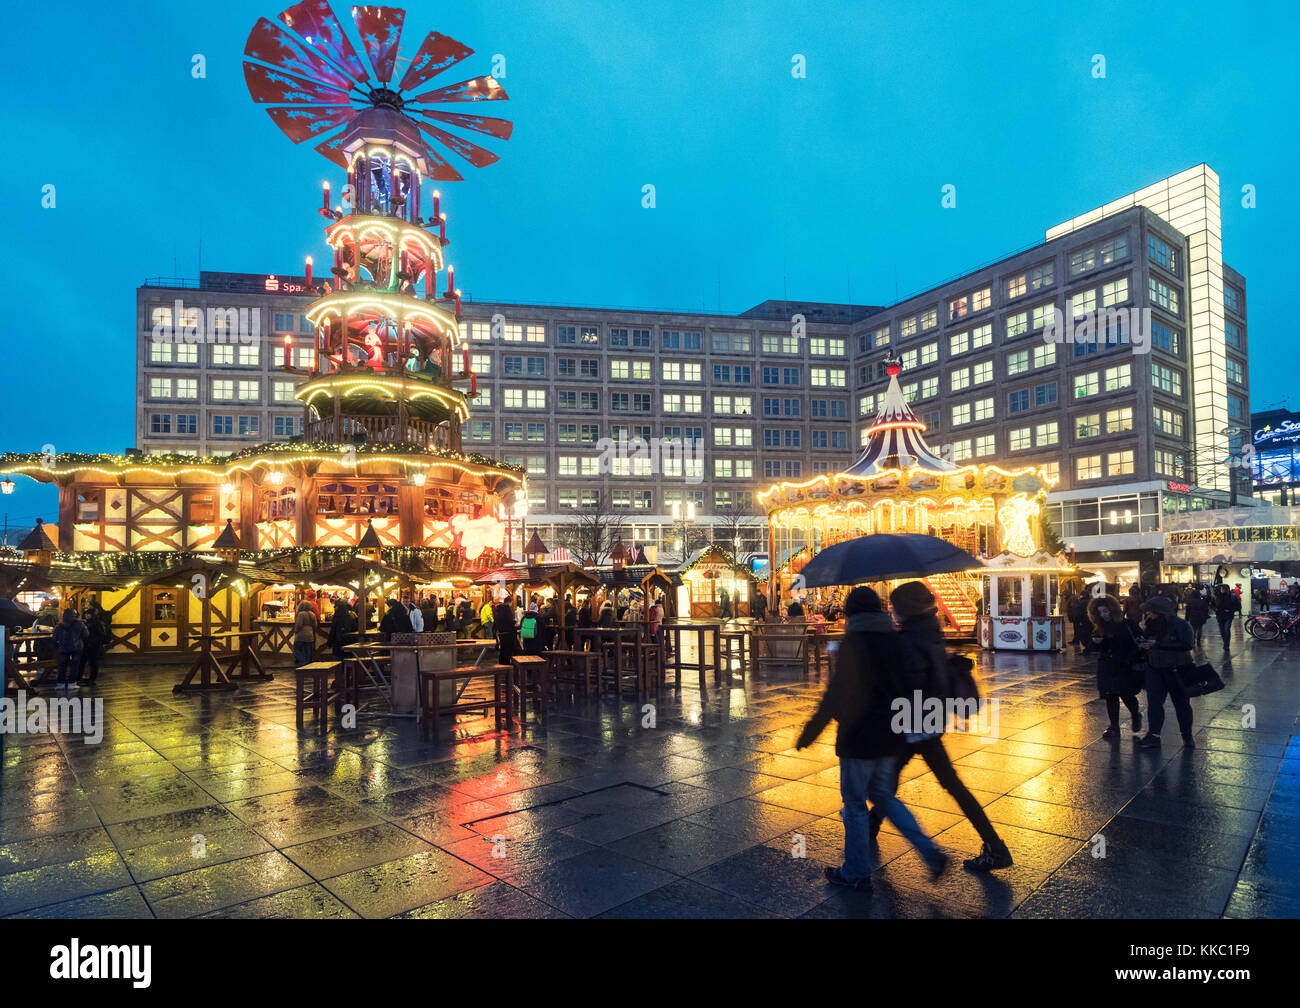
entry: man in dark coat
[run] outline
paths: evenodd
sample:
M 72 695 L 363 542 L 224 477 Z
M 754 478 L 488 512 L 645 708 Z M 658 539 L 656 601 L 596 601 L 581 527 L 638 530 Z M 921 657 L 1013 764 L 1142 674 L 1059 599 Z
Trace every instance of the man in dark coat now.
M 766 593 L 761 591 L 756 591 L 751 599 L 750 605 L 751 615 L 755 620 L 762 621 L 766 619 L 767 607 L 767 600 Z
M 896 797 L 897 759 L 903 740 L 891 727 L 893 698 L 899 694 L 890 672 L 902 664 L 901 641 L 874 590 L 862 585 L 851 591 L 845 605 L 847 631 L 838 651 L 835 672 L 818 708 L 795 744 L 799 750 L 810 746 L 833 718 L 837 723 L 835 751 L 840 761 L 840 778 L 845 834 L 844 866 L 825 870 L 829 882 L 860 890 L 870 890 L 870 814 L 867 801 L 882 812 L 918 850 L 935 876 L 945 869 L 948 857 L 922 832 L 911 811 Z

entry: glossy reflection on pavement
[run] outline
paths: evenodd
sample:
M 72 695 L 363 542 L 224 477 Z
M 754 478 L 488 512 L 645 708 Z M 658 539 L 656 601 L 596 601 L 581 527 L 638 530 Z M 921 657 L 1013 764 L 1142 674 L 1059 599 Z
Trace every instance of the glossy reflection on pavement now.
M 1106 715 L 1095 689 L 1091 656 L 979 655 L 984 690 L 999 701 L 997 741 L 950 733 L 945 742 L 959 770 L 1013 850 L 1016 866 L 988 877 L 967 874 L 959 862 L 979 850 L 978 837 L 918 759 L 910 763 L 898 793 L 958 865 L 933 882 L 918 856 L 886 824 L 871 895 L 827 887 L 822 868 L 840 863 L 842 832 L 833 728 L 814 747 L 796 753 L 793 744 L 823 685 L 791 676 L 731 687 L 664 689 L 650 729 L 631 699 L 573 697 L 554 700 L 544 728 L 497 733 L 489 720 L 462 720 L 435 742 L 412 722 L 363 718 L 360 728 L 317 736 L 296 732 L 289 675 L 223 695 L 173 696 L 176 668 L 110 665 L 99 679 L 108 719 L 101 744 L 41 734 L 6 736 L 0 772 L 0 915 L 56 917 L 791 917 L 1300 917 L 1300 649 L 1238 641 L 1230 668 L 1216 639 L 1207 650 L 1228 687 L 1194 702 L 1197 748 L 1184 752 L 1175 730 L 1160 751 L 1138 751 L 1128 731 L 1115 743 L 1101 740 Z

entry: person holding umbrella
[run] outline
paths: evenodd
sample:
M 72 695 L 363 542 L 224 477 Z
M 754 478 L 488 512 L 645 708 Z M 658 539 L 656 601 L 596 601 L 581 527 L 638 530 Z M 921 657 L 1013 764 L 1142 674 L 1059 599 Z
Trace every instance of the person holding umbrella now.
M 892 699 L 899 691 L 892 674 L 904 664 L 901 640 L 873 589 L 860 585 L 851 591 L 845 603 L 846 633 L 839 650 L 835 672 L 818 707 L 795 744 L 801 750 L 811 745 L 833 718 L 837 723 L 835 750 L 840 762 L 840 781 L 845 838 L 843 866 L 825 868 L 829 883 L 862 891 L 870 891 L 870 843 L 872 814 L 886 815 L 921 855 L 936 878 L 945 869 L 949 858 L 921 830 L 913 814 L 896 795 L 898 756 L 903 738 L 891 729 Z

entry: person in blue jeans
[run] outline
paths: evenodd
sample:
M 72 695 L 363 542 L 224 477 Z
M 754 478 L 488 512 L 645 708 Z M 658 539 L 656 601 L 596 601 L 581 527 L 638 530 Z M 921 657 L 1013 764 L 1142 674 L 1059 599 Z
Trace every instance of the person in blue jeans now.
M 835 672 L 817 709 L 795 744 L 799 750 L 811 745 L 833 718 L 837 723 L 835 751 L 840 760 L 842 814 L 845 830 L 844 866 L 825 869 L 828 882 L 862 891 L 870 891 L 871 851 L 870 803 L 879 808 L 921 855 L 934 875 L 941 874 L 949 858 L 922 832 L 913 814 L 895 794 L 898 761 L 905 739 L 891 728 L 893 698 L 899 694 L 890 673 L 903 667 L 904 655 L 901 640 L 876 593 L 867 586 L 853 588 L 845 601 L 846 631 L 838 652 Z

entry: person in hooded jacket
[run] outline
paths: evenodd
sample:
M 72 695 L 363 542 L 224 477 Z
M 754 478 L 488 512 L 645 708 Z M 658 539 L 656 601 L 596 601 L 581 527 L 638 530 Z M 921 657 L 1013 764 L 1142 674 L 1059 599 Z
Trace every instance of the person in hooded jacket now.
M 346 658 L 344 648 L 356 642 L 357 626 L 357 617 L 348 601 L 340 598 L 335 604 L 326 643 L 331 648 L 334 659 L 340 662 Z
M 1198 590 L 1187 601 L 1185 612 L 1187 621 L 1193 629 L 1195 638 L 1195 644 L 1198 648 L 1202 645 L 1203 628 L 1209 617 L 1211 609 L 1210 600 L 1203 591 Z
M 1119 736 L 1119 711 L 1121 700 L 1131 715 L 1133 734 L 1141 733 L 1143 724 L 1137 694 L 1142 686 L 1135 666 L 1145 657 L 1137 645 L 1141 628 L 1123 618 L 1120 602 L 1111 596 L 1099 596 L 1089 602 L 1089 615 L 1094 628 L 1093 642 L 1098 651 L 1097 683 L 1099 694 L 1105 701 L 1110 725 L 1103 734 L 1104 739 L 1113 739 Z
M 907 666 L 930 684 L 929 693 L 946 698 L 949 691 L 948 655 L 933 595 L 921 581 L 911 581 L 898 586 L 890 595 L 890 603 L 897 618 Z M 943 745 L 941 733 L 909 736 L 896 772 L 900 775 L 907 762 L 915 755 L 921 756 L 940 784 L 956 802 L 981 839 L 982 849 L 979 855 L 963 862 L 967 870 L 984 872 L 1010 867 L 1014 862 L 1007 846 L 996 831 L 979 802 L 960 779 Z M 873 809 L 871 826 L 873 841 L 878 832 L 883 817 Z M 911 690 L 904 690 L 899 693 L 910 700 Z
M 1193 662 L 1194 633 L 1190 625 L 1175 614 L 1173 600 L 1158 594 L 1144 604 L 1144 637 L 1138 644 L 1147 654 L 1146 686 L 1148 702 L 1148 732 L 1137 744 L 1142 749 L 1155 749 L 1161 745 L 1160 734 L 1165 719 L 1164 702 L 1167 697 L 1172 701 L 1181 731 L 1185 748 L 1193 748 L 1192 724 L 1193 716 L 1189 700 L 1184 692 L 1177 669 Z
M 509 665 L 513 657 L 520 653 L 520 644 L 514 607 L 510 597 L 506 596 L 495 607 L 493 613 L 493 622 L 498 648 L 498 664 Z
M 845 846 L 843 866 L 824 869 L 829 883 L 860 890 L 870 890 L 872 813 L 878 812 L 889 819 L 919 852 L 935 876 L 945 869 L 948 858 L 922 831 L 912 813 L 896 795 L 898 755 L 903 738 L 891 729 L 892 699 L 898 693 L 891 672 L 904 662 L 901 640 L 874 590 L 862 585 L 851 590 L 845 604 L 846 632 L 839 648 L 833 676 L 818 707 L 796 742 L 797 750 L 810 746 L 833 718 L 837 723 L 835 750 L 839 759 Z
M 87 635 L 79 669 L 80 681 L 93 684 L 98 678 L 101 657 L 110 639 L 110 633 L 108 627 L 108 615 L 97 601 L 91 601 L 83 617 Z
M 379 628 L 383 641 L 387 644 L 391 639 L 392 635 L 396 633 L 411 633 L 412 629 L 409 616 L 404 606 L 395 598 L 390 598 L 387 603 L 387 611 L 381 620 Z
M 1233 621 L 1241 609 L 1240 599 L 1222 583 L 1215 587 L 1212 602 L 1219 628 L 1226 656 L 1230 652 L 1231 630 Z

